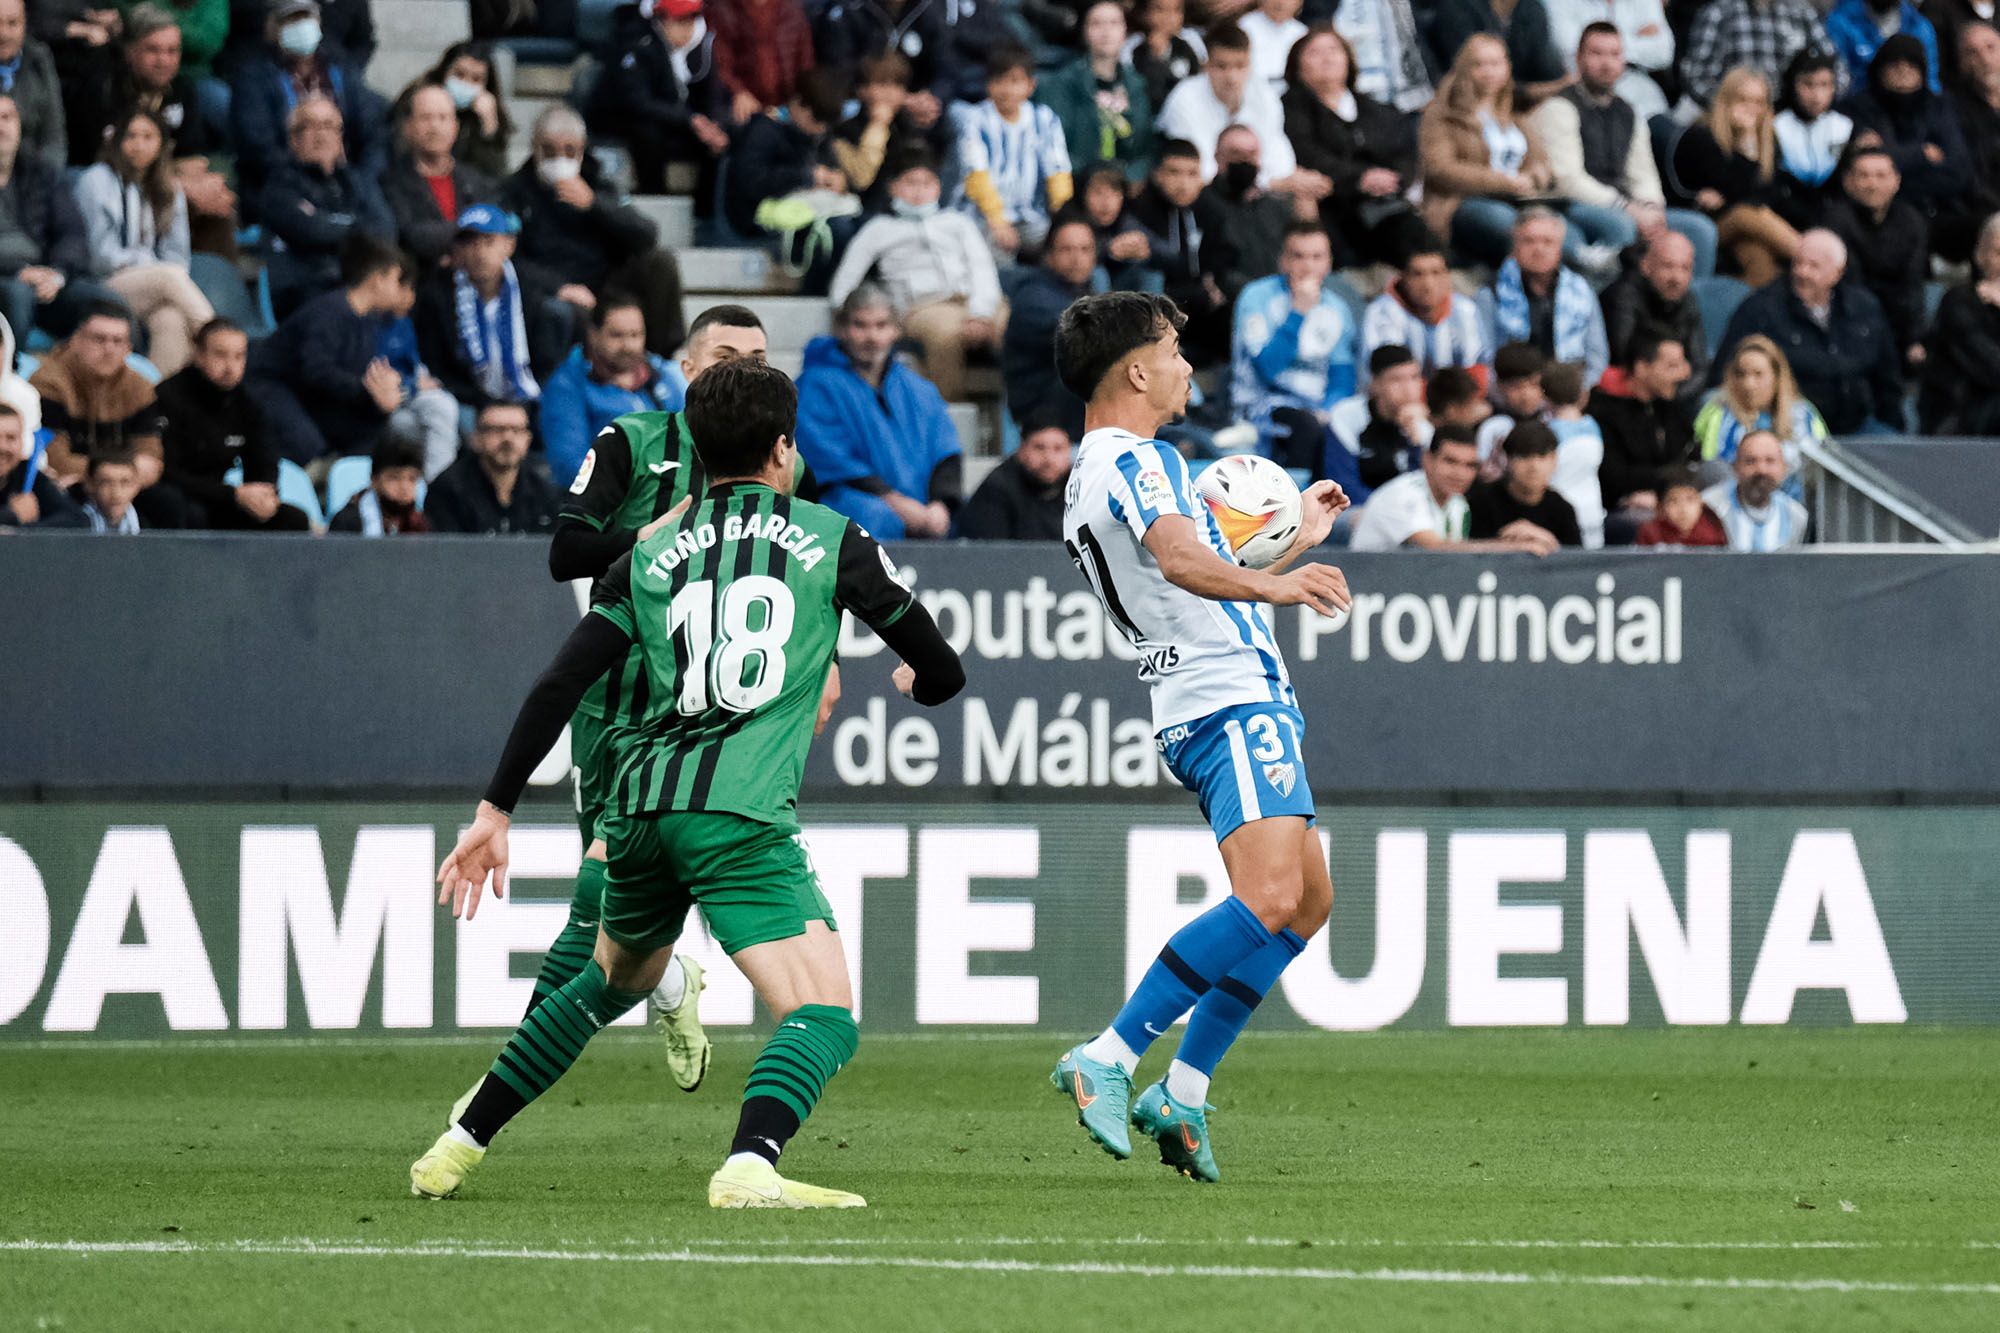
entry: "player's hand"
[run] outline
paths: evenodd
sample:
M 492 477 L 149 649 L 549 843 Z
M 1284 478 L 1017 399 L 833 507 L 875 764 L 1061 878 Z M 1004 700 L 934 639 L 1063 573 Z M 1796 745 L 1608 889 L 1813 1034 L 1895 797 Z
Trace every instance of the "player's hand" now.
M 840 670 L 837 663 L 831 663 L 823 687 L 814 727 L 815 739 L 822 734 L 836 708 L 841 696 Z
M 1316 563 L 1307 565 L 1276 578 L 1267 600 L 1272 605 L 1306 605 L 1326 616 L 1334 616 L 1348 611 L 1351 601 L 1344 574 L 1337 568 Z
M 899 663 L 892 675 L 892 680 L 897 690 L 906 698 L 913 698 L 915 674 L 914 668 L 906 663 Z
M 645 541 L 679 519 L 689 507 L 693 498 L 690 494 L 668 510 L 639 529 L 637 541 Z
M 508 832 L 511 822 L 509 816 L 487 802 L 482 801 L 470 826 L 441 866 L 437 879 L 440 888 L 439 905 L 451 904 L 453 917 L 469 920 L 476 915 L 477 907 L 490 875 L 493 896 L 504 898 L 509 857 Z
M 1331 480 L 1322 480 L 1312 484 L 1302 495 L 1301 528 L 1293 544 L 1294 552 L 1302 552 L 1318 545 L 1326 539 L 1339 515 L 1347 509 L 1351 503 L 1343 488 Z

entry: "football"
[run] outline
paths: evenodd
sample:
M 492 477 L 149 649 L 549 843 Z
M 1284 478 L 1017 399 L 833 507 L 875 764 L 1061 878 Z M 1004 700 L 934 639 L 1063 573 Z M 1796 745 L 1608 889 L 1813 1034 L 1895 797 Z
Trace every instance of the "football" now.
M 1206 469 L 1197 480 L 1199 492 L 1240 565 L 1255 569 L 1267 568 L 1285 554 L 1297 536 L 1302 518 L 1302 494 L 1285 469 L 1269 459 L 1251 453 L 1222 458 Z

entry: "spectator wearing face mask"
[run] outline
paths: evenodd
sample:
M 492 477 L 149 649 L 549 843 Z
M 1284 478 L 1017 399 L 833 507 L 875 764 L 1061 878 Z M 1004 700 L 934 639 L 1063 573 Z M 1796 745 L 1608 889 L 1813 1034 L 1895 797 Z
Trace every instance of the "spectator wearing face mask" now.
M 1223 131 L 1216 145 L 1217 174 L 1196 199 L 1196 217 L 1209 219 L 1208 225 L 1227 241 L 1211 247 L 1202 261 L 1226 300 L 1233 301 L 1249 283 L 1277 270 L 1287 229 L 1296 223 L 1320 220 L 1320 207 L 1310 195 L 1286 193 L 1260 186 L 1261 146 L 1254 131 L 1246 125 L 1234 125 Z
M 442 86 L 450 97 L 458 117 L 457 137 L 452 150 L 454 158 L 495 181 L 509 171 L 508 153 L 514 125 L 498 92 L 497 74 L 490 46 L 482 42 L 460 41 L 447 48 L 437 63 L 400 94 L 391 119 L 397 124 L 407 120 L 410 100 L 419 87 Z
M 1932 245 L 1947 259 L 1967 256 L 1982 218 L 1973 189 L 1972 157 L 1951 102 L 1927 87 L 1924 47 L 1916 38 L 1900 32 L 1883 43 L 1868 71 L 1867 85 L 1842 107 L 1854 120 L 1856 141 L 1873 134 L 1890 154 L 1902 179 L 1900 197 L 1923 213 L 1930 224 Z
M 994 259 L 976 223 L 964 213 L 939 209 L 941 185 L 934 160 L 918 154 L 892 167 L 892 213 L 871 219 L 858 231 L 836 270 L 828 296 L 838 306 L 873 274 L 888 291 L 903 327 L 923 345 L 928 376 L 948 402 L 963 399 L 966 352 L 998 348 L 1007 320 Z
M 410 92 L 402 128 L 403 149 L 382 180 L 383 191 L 395 219 L 398 238 L 403 248 L 416 257 L 420 266 L 433 267 L 442 262 L 450 248 L 457 217 L 474 204 L 492 202 L 498 189 L 492 180 L 454 154 L 460 131 L 460 118 L 452 93 L 440 85 L 425 85 Z
M 386 116 L 382 100 L 366 88 L 359 68 L 349 63 L 347 54 L 334 48 L 321 49 L 324 35 L 319 5 L 313 0 L 274 0 L 264 27 L 264 40 L 246 58 L 231 83 L 231 119 L 239 176 L 247 198 L 257 200 L 267 180 L 290 158 L 290 123 L 296 108 L 308 99 L 327 98 L 341 117 L 340 160 L 371 179 L 378 178 L 387 161 Z

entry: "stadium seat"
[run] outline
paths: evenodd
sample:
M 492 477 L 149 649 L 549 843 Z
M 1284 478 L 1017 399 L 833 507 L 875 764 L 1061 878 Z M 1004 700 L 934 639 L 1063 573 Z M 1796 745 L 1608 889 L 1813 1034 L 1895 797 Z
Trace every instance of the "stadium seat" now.
M 332 462 L 326 477 L 326 509 L 329 514 L 339 513 L 355 495 L 368 487 L 371 473 L 371 458 L 366 455 L 351 455 L 337 458 Z
M 1722 275 L 1694 279 L 1692 286 L 1702 318 L 1703 330 L 1711 355 L 1718 350 L 1733 314 L 1753 290 L 1740 280 Z
M 610 54 L 615 32 L 614 13 L 624 0 L 579 0 L 577 8 L 576 31 L 577 41 L 585 50 L 602 59 Z
M 157 385 L 163 377 L 157 366 L 146 357 L 134 352 L 126 358 L 127 366 L 146 379 L 149 384 Z
M 289 460 L 280 459 L 277 485 L 280 502 L 302 510 L 315 527 L 325 527 L 326 518 L 321 507 L 316 489 L 305 469 Z M 232 487 L 243 483 L 243 472 L 240 465 L 225 471 L 222 481 Z
M 222 256 L 206 253 L 194 253 L 190 265 L 190 274 L 219 317 L 226 318 L 243 328 L 252 339 L 266 336 L 271 330 L 236 265 Z

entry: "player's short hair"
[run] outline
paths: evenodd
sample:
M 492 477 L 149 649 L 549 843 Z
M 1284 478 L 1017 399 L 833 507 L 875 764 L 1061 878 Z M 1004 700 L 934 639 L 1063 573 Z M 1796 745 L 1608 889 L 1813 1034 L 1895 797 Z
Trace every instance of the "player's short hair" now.
M 795 438 L 798 397 L 796 387 L 784 372 L 761 360 L 744 358 L 721 362 L 696 378 L 687 389 L 685 412 L 689 432 L 711 478 L 750 477 L 763 469 L 780 437 Z
M 1186 316 L 1172 300 L 1162 295 L 1131 292 L 1115 292 L 1085 296 L 1068 307 L 1058 321 L 1054 345 L 1058 379 L 1073 393 L 1088 403 L 1116 366 L 1134 352 L 1153 343 L 1170 331 L 1177 333 L 1186 324 Z
M 421 471 L 424 464 L 424 451 L 421 442 L 386 435 L 376 446 L 371 455 L 371 478 L 388 471 L 400 469 L 414 469 Z
M 396 271 L 406 285 L 413 285 L 416 277 L 415 261 L 392 242 L 382 240 L 357 230 L 351 234 L 342 245 L 339 258 L 341 285 L 353 289 L 381 272 Z
M 690 344 L 699 336 L 711 327 L 750 329 L 763 331 L 764 327 L 758 314 L 746 306 L 732 303 L 712 306 L 700 312 L 691 324 L 686 335 L 686 342 Z
M 1539 349 L 1529 343 L 1516 342 L 1503 345 L 1495 352 L 1494 367 L 1495 378 L 1502 382 L 1532 378 L 1541 375 L 1547 366 L 1547 359 Z
M 629 292 L 617 290 L 610 290 L 601 295 L 588 314 L 591 329 L 602 331 L 611 314 L 621 310 L 637 310 L 644 317 L 644 306 L 637 296 Z
M 1560 406 L 1570 406 L 1582 403 L 1587 395 L 1583 367 L 1577 362 L 1551 362 L 1542 371 L 1542 385 L 1544 393 L 1551 403 Z
M 1540 421 L 1526 420 L 1516 424 L 1503 441 L 1501 446 L 1508 459 L 1545 456 L 1557 451 L 1558 441 L 1552 429 Z
M 1461 367 L 1443 367 L 1433 373 L 1426 387 L 1426 403 L 1431 415 L 1437 416 L 1482 397 L 1482 391 L 1479 381 L 1469 370 Z
M 1211 25 L 1203 34 L 1203 42 L 1207 50 L 1212 53 L 1218 50 L 1238 51 L 1248 53 L 1250 49 L 1250 42 L 1247 35 L 1235 21 L 1223 21 Z
M 1369 356 L 1369 373 L 1372 378 L 1381 376 L 1388 371 L 1407 364 L 1415 364 L 1416 358 L 1409 348 L 1400 344 L 1386 344 L 1375 349 Z
M 1017 43 L 1007 42 L 995 46 L 988 56 L 986 63 L 986 76 L 988 81 L 996 80 L 1018 71 L 1026 73 L 1032 80 L 1035 70 L 1035 58 L 1027 48 Z
M 1477 439 L 1474 431 L 1471 427 L 1461 424 L 1448 422 L 1438 425 L 1434 431 L 1427 451 L 1434 454 L 1440 452 L 1446 444 L 1461 444 L 1477 448 Z

